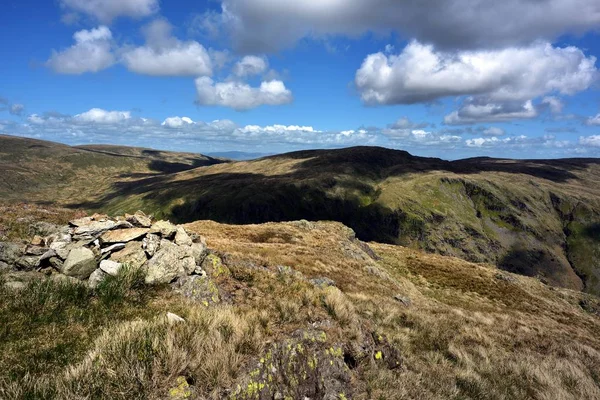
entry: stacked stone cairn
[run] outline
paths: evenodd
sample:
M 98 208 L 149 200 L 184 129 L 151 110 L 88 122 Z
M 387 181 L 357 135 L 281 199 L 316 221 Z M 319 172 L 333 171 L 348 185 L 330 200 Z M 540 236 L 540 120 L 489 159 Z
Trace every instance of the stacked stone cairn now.
M 14 265 L 13 270 L 35 270 L 51 275 L 57 274 L 87 282 L 88 287 L 94 289 L 109 275 L 116 276 L 125 265 L 132 269 L 143 269 L 146 285 L 171 284 L 174 289 L 207 305 L 219 301 L 218 289 L 207 275 L 205 268 L 212 274 L 219 274 L 226 270 L 218 256 L 210 253 L 202 236 L 187 232 L 183 227 L 162 220 L 156 221 L 139 210 L 136 214 L 113 218 L 99 214 L 70 221 L 69 226 L 59 227 L 51 234 L 45 237 L 36 236 L 28 246 L 4 243 L 4 248 L 0 250 L 0 261 Z

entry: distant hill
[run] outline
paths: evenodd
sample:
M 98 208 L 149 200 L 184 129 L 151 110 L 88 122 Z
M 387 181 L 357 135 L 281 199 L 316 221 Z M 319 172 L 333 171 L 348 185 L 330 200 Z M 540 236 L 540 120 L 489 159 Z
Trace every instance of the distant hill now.
M 139 166 L 132 159 L 109 174 L 97 172 L 98 157 L 110 155 L 88 150 L 76 157 L 93 166 L 72 173 L 90 180 L 71 179 L 65 188 L 58 179 L 46 186 L 28 190 L 26 197 L 40 201 L 53 201 L 61 205 L 118 214 L 143 209 L 176 222 L 187 222 L 203 219 L 240 224 L 306 219 L 339 221 L 353 228 L 360 239 L 402 245 L 476 262 L 489 262 L 509 271 L 540 278 L 552 284 L 596 294 L 600 293 L 600 159 L 516 160 L 481 158 L 452 161 L 411 156 L 408 152 L 375 147 L 356 147 L 347 149 L 303 151 L 268 157 L 257 160 L 202 166 L 174 173 L 149 171 L 150 158 L 144 158 L 146 172 L 134 172 Z M 44 152 L 31 149 L 27 161 L 17 164 L 32 171 L 47 157 Z M 20 151 L 17 147 L 0 156 L 0 164 L 10 164 Z M 9 198 L 24 198 L 25 192 L 17 184 Z M 0 192 L 10 190 L 0 180 Z M 60 163 L 62 169 L 66 174 L 70 166 Z M 160 157 L 171 157 L 171 153 L 165 153 Z M 207 163 L 219 161 L 206 159 Z
M 215 152 L 207 153 L 207 155 L 212 157 L 219 158 L 242 161 L 255 159 L 264 157 L 272 155 L 272 153 L 256 153 L 237 151 L 226 151 L 224 152 Z

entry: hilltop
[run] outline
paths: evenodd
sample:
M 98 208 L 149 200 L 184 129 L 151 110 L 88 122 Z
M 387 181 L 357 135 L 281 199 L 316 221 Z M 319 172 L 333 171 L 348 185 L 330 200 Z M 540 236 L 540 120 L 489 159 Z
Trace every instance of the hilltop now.
M 183 226 L 190 235 L 203 238 L 209 253 L 202 265 L 211 283 L 211 302 L 199 301 L 196 291 L 178 293 L 177 284 L 148 286 L 142 278 L 123 269 L 91 291 L 86 282 L 62 278 L 53 271 L 48 277 L 34 272 L 0 272 L 0 397 L 15 399 L 147 398 L 152 399 L 262 399 L 283 398 L 342 399 L 547 399 L 594 399 L 600 397 L 600 305 L 598 298 L 567 289 L 554 288 L 534 279 L 501 271 L 497 268 L 393 245 L 360 242 L 352 230 L 339 223 L 301 221 L 240 226 L 198 220 Z M 22 211 L 38 217 L 29 221 L 32 229 L 23 238 L 27 244 L 43 229 L 71 218 L 90 221 L 77 212 L 28 206 Z M 20 216 L 17 205 L 9 211 Z
M 508 271 L 540 278 L 549 284 L 599 294 L 600 288 L 600 159 L 522 160 L 479 158 L 454 161 L 417 157 L 403 151 L 372 147 L 362 147 L 334 150 L 301 151 L 249 161 L 224 163 L 220 160 L 203 157 L 201 162 L 214 165 L 199 166 L 189 162 L 182 171 L 174 172 L 169 166 L 182 164 L 173 160 L 171 153 L 160 153 L 167 165 L 160 170 L 150 170 L 150 154 L 132 150 L 86 147 L 64 149 L 78 153 L 79 164 L 64 164 L 61 158 L 46 157 L 37 152 L 19 162 L 19 167 L 38 172 L 40 162 L 55 172 L 54 162 L 60 165 L 65 174 L 72 173 L 73 178 L 61 186 L 61 180 L 48 181 L 46 186 L 12 188 L 0 183 L 0 192 L 8 193 L 7 198 L 44 201 L 50 198 L 58 205 L 117 214 L 143 209 L 156 215 L 180 223 L 206 219 L 227 223 L 244 224 L 305 219 L 339 221 L 352 228 L 361 240 L 401 245 L 443 255 L 455 256 L 471 262 L 495 264 Z M 112 153 L 129 154 L 123 159 L 142 172 L 123 172 L 132 166 L 99 168 L 95 157 L 117 157 Z M 12 157 L 25 151 L 11 143 L 0 148 L 9 149 Z

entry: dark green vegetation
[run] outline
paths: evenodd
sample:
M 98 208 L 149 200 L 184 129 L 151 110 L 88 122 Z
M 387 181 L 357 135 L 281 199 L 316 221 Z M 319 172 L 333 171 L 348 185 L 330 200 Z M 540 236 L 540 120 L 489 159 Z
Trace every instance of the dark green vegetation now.
M 109 150 L 95 147 L 85 150 L 61 146 L 64 151 L 77 152 L 77 162 L 64 163 L 64 157 L 45 153 L 38 147 L 23 148 L 24 139 L 2 138 L 0 164 L 15 169 L 30 168 L 35 183 L 40 169 L 29 165 L 47 165 L 54 173 L 59 163 L 62 179 L 55 178 L 23 189 L 23 178 L 11 186 L 0 181 L 0 192 L 19 200 L 28 197 L 41 201 L 52 199 L 61 205 L 118 214 L 143 209 L 160 217 L 182 222 L 206 219 L 239 224 L 305 219 L 312 220 L 337 220 L 353 228 L 362 240 L 399 244 L 445 255 L 457 256 L 469 261 L 494 263 L 507 270 L 541 278 L 552 284 L 598 294 L 600 290 L 600 161 L 596 159 L 530 160 L 517 161 L 480 158 L 449 162 L 438 159 L 415 157 L 403 151 L 364 147 L 336 150 L 303 151 L 251 161 L 205 166 L 169 174 L 181 166 L 177 153 L 161 153 L 162 168 L 150 169 L 152 153 L 135 152 L 136 156 L 116 157 L 130 163 L 119 169 L 99 166 L 98 157 L 108 157 L 107 152 L 125 155 L 129 149 Z M 142 162 L 144 172 L 135 172 L 135 165 Z M 187 169 L 196 166 L 187 155 Z M 36 146 L 59 146 L 40 142 Z M 199 158 L 207 163 L 219 161 Z

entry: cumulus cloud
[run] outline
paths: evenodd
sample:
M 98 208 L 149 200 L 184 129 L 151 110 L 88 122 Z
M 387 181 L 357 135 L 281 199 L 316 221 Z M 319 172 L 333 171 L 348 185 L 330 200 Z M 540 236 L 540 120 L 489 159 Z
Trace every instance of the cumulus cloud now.
M 171 128 L 180 128 L 187 125 L 192 125 L 195 123 L 194 122 L 191 118 L 187 117 L 181 117 L 177 116 L 175 117 L 171 117 L 167 118 L 163 121 L 161 125 L 164 126 Z
M 586 124 L 591 126 L 600 125 L 600 113 L 596 115 L 597 116 L 590 117 L 586 120 Z
M 523 103 L 517 102 L 511 102 L 489 103 L 484 99 L 479 99 L 471 98 L 466 100 L 460 108 L 444 117 L 444 123 L 450 125 L 472 124 L 482 122 L 505 122 L 517 119 L 529 119 L 534 118 L 538 115 L 538 111 L 531 101 L 527 101 Z
M 77 31 L 73 36 L 75 44 L 68 48 L 59 52 L 53 51 L 51 57 L 45 64 L 59 74 L 80 74 L 88 72 L 97 72 L 113 65 L 116 61 L 115 57 L 112 51 L 112 34 L 109 28 L 104 25 L 94 29 Z
M 585 137 L 583 136 L 579 138 L 579 144 L 585 146 L 600 147 L 600 135 L 591 135 L 593 136 L 589 136 Z
M 553 114 L 561 114 L 564 107 L 564 103 L 558 98 L 554 96 L 547 96 L 542 99 L 541 105 L 542 104 L 548 107 Z
M 73 118 L 76 121 L 84 122 L 88 123 L 107 124 L 114 124 L 131 119 L 131 113 L 128 111 L 108 111 L 98 108 L 94 108 L 83 113 L 75 115 Z
M 237 62 L 233 69 L 234 75 L 240 78 L 245 78 L 251 76 L 259 75 L 265 73 L 268 67 L 268 63 L 264 57 L 253 56 L 251 55 L 249 56 L 244 56 L 241 60 Z
M 516 144 L 523 143 L 527 141 L 527 136 L 522 135 L 520 136 L 513 137 L 502 139 L 496 137 L 482 138 L 469 139 L 465 141 L 466 145 L 469 147 L 491 147 L 499 145 Z
M 172 35 L 172 26 L 165 19 L 158 19 L 145 26 L 142 31 L 146 41 L 144 46 L 125 50 L 122 56 L 124 65 L 131 71 L 136 73 L 157 76 L 199 76 L 212 75 L 212 63 L 208 51 L 199 43 L 195 41 L 182 42 Z
M 118 17 L 125 17 L 140 18 L 149 16 L 155 13 L 159 10 L 159 4 L 158 0 L 60 0 L 61 6 L 68 11 L 66 15 L 69 15 L 68 19 L 74 19 L 73 15 L 80 13 L 97 19 L 103 23 L 109 23 L 114 19 Z
M 557 48 L 548 43 L 538 42 L 526 47 L 516 47 L 498 50 L 446 52 L 436 51 L 433 46 L 411 41 L 399 55 L 387 55 L 383 53 L 370 54 L 356 73 L 355 83 L 364 102 L 370 105 L 395 104 L 410 104 L 431 101 L 450 96 L 485 95 L 489 102 L 524 101 L 543 95 L 554 92 L 566 95 L 571 95 L 588 88 L 597 76 L 596 57 L 586 57 L 582 51 L 575 47 Z
M 277 80 L 267 81 L 263 81 L 259 87 L 252 87 L 246 83 L 238 82 L 219 82 L 215 83 L 211 78 L 205 77 L 201 77 L 195 80 L 197 92 L 197 102 L 199 105 L 212 106 L 220 106 L 229 107 L 239 111 L 248 110 L 264 105 L 282 105 L 291 103 L 293 99 L 291 91 L 286 88 L 283 82 Z
M 405 38 L 414 38 L 446 49 L 503 47 L 527 43 L 541 38 L 551 40 L 563 34 L 573 32 L 577 33 L 599 28 L 600 24 L 600 3 L 596 0 L 507 0 L 503 1 L 481 0 L 474 6 L 472 0 L 429 0 L 425 3 L 411 0 L 380 0 L 375 3 L 371 0 L 298 1 L 262 0 L 222 0 L 221 23 L 228 27 L 236 46 L 246 52 L 274 51 L 292 45 L 301 38 L 337 35 L 355 36 L 368 32 L 397 32 Z

